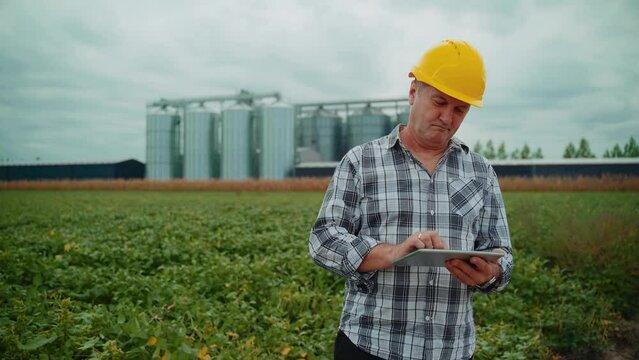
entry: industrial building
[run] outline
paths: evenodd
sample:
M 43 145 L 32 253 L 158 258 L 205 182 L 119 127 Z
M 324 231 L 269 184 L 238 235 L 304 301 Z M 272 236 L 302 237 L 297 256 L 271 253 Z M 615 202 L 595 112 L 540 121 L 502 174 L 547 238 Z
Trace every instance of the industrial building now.
M 407 98 L 304 103 L 291 105 L 282 102 L 278 92 L 257 94 L 246 91 L 231 95 L 176 99 L 161 99 L 147 104 L 146 121 L 146 165 L 136 160 L 108 163 L 78 164 L 25 164 L 0 166 L 0 181 L 76 179 L 128 179 L 145 178 L 153 180 L 169 180 L 174 179 L 197 180 L 283 179 L 289 177 L 328 177 L 332 175 L 337 163 L 350 148 L 386 135 L 398 124 L 408 122 L 409 109 Z M 491 161 L 498 175 L 531 177 L 540 176 L 595 176 L 612 175 L 639 176 L 639 159 L 573 159 L 551 160 Z
M 574 159 L 540 160 L 533 159 L 529 160 L 491 160 L 490 162 L 498 176 L 539 177 L 576 177 L 580 176 L 587 177 L 618 176 L 639 176 L 639 158 L 611 158 L 609 159 Z M 336 162 L 307 162 L 296 165 L 296 176 L 301 177 L 328 177 L 332 176 L 338 163 Z
M 145 170 L 145 166 L 142 162 L 133 159 L 123 161 L 110 163 L 59 164 L 22 164 L 0 165 L 0 181 L 42 180 L 77 180 L 100 179 L 139 179 L 144 178 Z
M 244 90 L 235 95 L 177 99 L 163 99 L 147 104 L 146 127 L 146 178 L 156 180 L 167 180 L 181 178 L 188 180 L 205 180 L 210 179 L 239 180 L 251 178 L 268 179 L 280 179 L 295 176 L 295 164 L 311 161 L 337 161 L 352 147 L 385 135 L 399 122 L 407 122 L 407 99 L 392 99 L 312 103 L 292 105 L 281 102 L 280 93 L 255 94 Z
M 235 95 L 168 100 L 162 99 L 147 105 L 146 130 L 146 154 L 147 160 L 146 177 L 155 180 L 167 180 L 181 178 L 188 180 L 204 180 L 216 178 L 230 180 L 238 180 L 250 178 L 280 179 L 294 175 L 295 153 L 295 107 L 281 102 L 279 93 L 255 94 L 243 91 Z
M 296 105 L 297 137 L 296 142 L 298 155 L 297 164 L 317 161 L 328 162 L 339 161 L 349 149 L 356 146 L 386 135 L 399 123 L 408 123 L 408 101 L 404 98 L 399 99 L 387 99 L 333 102 L 311 103 L 300 104 Z
M 147 105 L 147 151 L 146 178 L 161 180 L 181 178 L 189 180 L 223 179 L 240 180 L 249 178 L 278 179 L 289 177 L 327 177 L 332 175 L 337 163 L 350 148 L 386 135 L 398 124 L 408 122 L 409 110 L 407 98 L 306 103 L 291 105 L 280 102 L 280 93 L 255 94 L 243 90 L 237 95 L 155 101 Z M 567 159 L 555 160 L 491 161 L 499 176 L 568 176 L 639 175 L 639 159 Z

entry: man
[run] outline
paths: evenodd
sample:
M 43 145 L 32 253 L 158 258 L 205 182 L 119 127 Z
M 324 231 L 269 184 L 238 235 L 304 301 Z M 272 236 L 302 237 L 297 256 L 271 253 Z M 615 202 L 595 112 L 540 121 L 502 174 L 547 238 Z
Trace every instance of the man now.
M 474 292 L 492 293 L 504 288 L 510 280 L 513 260 L 505 211 L 496 174 L 484 157 L 470 151 L 464 143 L 453 137 L 472 105 L 481 108 L 485 84 L 483 60 L 477 51 L 466 42 L 447 40 L 427 51 L 409 75 L 414 78 L 410 85 L 408 101 L 411 106 L 408 125 L 396 127 L 389 135 L 351 149 L 336 168 L 310 236 L 310 253 L 315 263 L 346 278 L 345 299 L 335 346 L 335 359 L 470 359 L 474 353 L 475 335 L 471 298 Z M 489 262 L 475 256 L 469 261 L 449 260 L 445 268 L 420 266 L 402 267 L 393 266 L 394 260 L 421 248 L 497 251 L 505 254 L 499 261 Z

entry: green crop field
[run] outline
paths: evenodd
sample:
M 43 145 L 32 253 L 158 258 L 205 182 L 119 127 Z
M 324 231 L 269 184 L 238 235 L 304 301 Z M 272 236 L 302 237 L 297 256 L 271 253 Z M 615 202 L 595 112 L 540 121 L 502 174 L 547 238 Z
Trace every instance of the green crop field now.
M 96 191 L 90 192 L 0 191 L 0 359 L 43 359 L 94 358 L 105 359 L 196 358 L 235 359 L 330 359 L 342 303 L 343 280 L 314 265 L 308 254 L 308 235 L 322 199 L 322 193 L 239 193 Z M 515 252 L 515 271 L 509 289 L 493 296 L 475 295 L 475 318 L 478 325 L 477 359 L 507 358 L 514 359 L 551 357 L 555 354 L 592 357 L 609 345 L 619 319 L 635 316 L 639 269 L 634 261 L 639 254 L 639 193 L 505 193 Z

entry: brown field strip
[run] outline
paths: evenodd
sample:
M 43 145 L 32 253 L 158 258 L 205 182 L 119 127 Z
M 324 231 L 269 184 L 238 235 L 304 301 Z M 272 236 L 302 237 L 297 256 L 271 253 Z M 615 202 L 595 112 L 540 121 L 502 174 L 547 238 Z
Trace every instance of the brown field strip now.
M 0 182 L 0 190 L 137 190 L 160 191 L 319 191 L 325 191 L 329 182 L 330 178 L 293 178 L 284 180 L 251 180 L 235 181 L 221 180 L 199 181 L 172 180 L 168 181 L 157 181 L 141 179 L 131 180 L 63 180 L 41 181 L 22 181 Z M 605 177 L 537 177 L 533 178 L 515 177 L 500 177 L 500 184 L 503 191 L 532 191 L 536 192 L 551 191 L 639 191 L 639 177 L 603 176 Z

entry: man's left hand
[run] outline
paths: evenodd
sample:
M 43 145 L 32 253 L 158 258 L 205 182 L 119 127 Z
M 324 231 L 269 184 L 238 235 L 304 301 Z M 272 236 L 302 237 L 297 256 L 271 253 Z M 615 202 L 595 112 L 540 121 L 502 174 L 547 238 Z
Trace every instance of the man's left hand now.
M 497 261 L 487 261 L 480 257 L 472 257 L 469 262 L 459 259 L 452 259 L 446 262 L 446 268 L 461 282 L 469 286 L 480 286 L 488 282 L 493 276 L 497 279 L 501 276 L 501 269 Z M 502 249 L 495 249 L 494 252 L 498 252 L 505 253 Z

